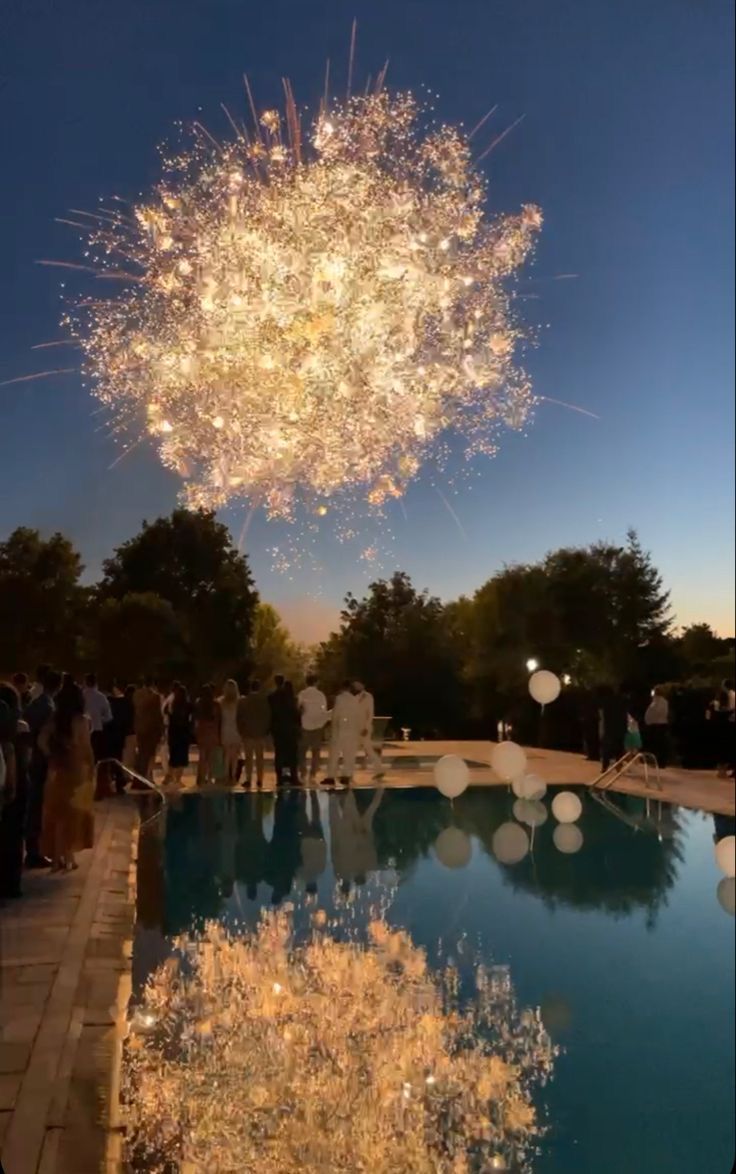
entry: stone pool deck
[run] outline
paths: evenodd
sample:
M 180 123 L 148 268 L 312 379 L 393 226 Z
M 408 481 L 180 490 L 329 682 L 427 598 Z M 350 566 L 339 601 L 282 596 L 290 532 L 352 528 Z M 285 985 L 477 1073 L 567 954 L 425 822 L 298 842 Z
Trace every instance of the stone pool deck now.
M 70 875 L 29 874 L 24 879 L 25 898 L 0 907 L 0 1157 L 7 1174 L 119 1174 L 121 1137 L 117 1094 L 125 1010 L 130 992 L 130 962 L 134 921 L 138 814 L 135 802 L 113 798 L 97 805 L 95 849 L 80 856 L 80 870 Z M 444 754 L 457 753 L 469 761 L 472 785 L 501 785 L 487 766 L 493 743 L 473 742 L 391 743 L 384 748 L 385 786 L 406 787 L 432 785 L 432 762 Z M 734 815 L 734 780 L 718 780 L 713 773 L 669 770 L 662 773 L 662 798 L 677 805 Z M 533 749 L 528 751 L 529 768 L 551 784 L 590 785 L 598 774 L 598 766 L 576 755 Z M 613 790 L 642 795 L 657 795 L 638 777 L 620 779 Z M 360 771 L 357 785 L 371 786 L 371 775 Z M 182 790 L 195 785 L 190 771 Z
M 0 1156 L 5 1174 L 95 1174 L 120 1170 L 116 1155 L 118 1102 L 117 1083 L 124 1017 L 130 989 L 130 969 L 135 903 L 135 846 L 138 815 L 133 801 L 107 801 L 97 806 L 95 848 L 80 855 L 80 869 L 71 875 L 25 874 L 23 898 L 0 907 Z
M 381 786 L 402 788 L 433 785 L 433 764 L 443 755 L 454 754 L 464 758 L 470 769 L 470 780 L 472 786 L 504 786 L 488 765 L 495 743 L 480 741 L 386 742 L 382 755 L 385 773 Z M 655 798 L 684 807 L 727 815 L 736 815 L 736 791 L 734 780 L 717 779 L 715 772 L 685 770 L 672 768 L 661 772 L 662 791 L 647 785 L 642 771 L 638 769 L 616 780 L 610 791 Z M 527 747 L 528 770 L 539 775 L 550 785 L 591 785 L 600 774 L 600 765 L 577 754 Z M 190 767 L 185 774 L 181 790 L 185 792 L 196 787 L 194 768 Z M 375 785 L 369 772 L 357 770 L 356 785 L 369 787 Z M 266 755 L 266 788 L 273 788 L 272 756 Z

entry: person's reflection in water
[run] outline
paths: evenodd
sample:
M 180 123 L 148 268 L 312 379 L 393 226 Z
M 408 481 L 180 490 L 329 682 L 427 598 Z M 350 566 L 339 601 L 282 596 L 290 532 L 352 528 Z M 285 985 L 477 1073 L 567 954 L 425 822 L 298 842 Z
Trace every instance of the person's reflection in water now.
M 230 795 L 224 795 L 221 821 L 218 825 L 219 848 L 218 877 L 220 889 L 224 898 L 229 899 L 232 895 L 235 876 L 235 856 L 237 833 L 235 820 L 234 797 Z
M 300 843 L 301 859 L 298 876 L 303 883 L 307 894 L 313 897 L 318 891 L 318 878 L 324 872 L 327 861 L 327 851 L 317 792 L 313 790 L 309 793 L 308 807 L 305 813 L 305 823 Z
M 342 892 L 348 892 L 351 880 L 362 885 L 370 873 L 377 872 L 379 867 L 373 825 L 373 820 L 382 800 L 384 792 L 381 787 L 375 791 L 366 810 L 361 813 L 355 791 L 350 790 L 342 795 L 331 794 L 329 801 L 329 814 L 332 863 L 336 879 L 342 882 Z
M 298 868 L 301 862 L 300 839 L 300 831 L 304 826 L 306 796 L 302 790 L 292 789 L 285 792 L 279 792 L 276 797 L 272 838 L 268 848 L 264 873 L 264 879 L 272 888 L 271 903 L 276 906 L 289 894 Z
M 264 833 L 263 826 L 266 799 L 262 792 L 258 794 L 239 796 L 236 805 L 236 828 L 235 869 L 237 880 L 244 885 L 248 900 L 256 900 L 258 884 L 264 879 L 269 843 Z

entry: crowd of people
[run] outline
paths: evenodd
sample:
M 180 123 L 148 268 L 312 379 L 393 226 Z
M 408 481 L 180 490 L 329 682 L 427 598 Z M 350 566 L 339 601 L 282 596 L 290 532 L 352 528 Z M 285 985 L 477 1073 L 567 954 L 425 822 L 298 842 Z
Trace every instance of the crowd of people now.
M 588 758 L 600 758 L 602 770 L 606 771 L 626 755 L 643 751 L 655 758 L 659 767 L 666 768 L 670 763 L 672 755 L 671 717 L 669 700 L 664 689 L 655 686 L 647 705 L 639 705 L 623 691 L 609 686 L 599 688 L 597 698 L 583 727 Z M 707 708 L 705 716 L 710 723 L 715 750 L 718 778 L 733 777 L 736 740 L 736 693 L 733 680 L 728 679 L 723 681 Z
M 0 898 L 20 895 L 22 868 L 70 871 L 77 867 L 76 853 L 93 846 L 93 799 L 125 788 L 131 776 L 144 788 L 154 777 L 160 757 L 163 767 L 162 785 L 180 783 L 196 748 L 196 785 L 219 783 L 260 788 L 264 785 L 267 749 L 271 744 L 276 785 L 298 786 L 311 780 L 332 787 L 350 784 L 361 752 L 376 777 L 380 777 L 380 759 L 372 743 L 374 699 L 360 681 L 345 681 L 331 709 L 315 675 L 310 675 L 299 694 L 284 676 L 276 676 L 270 693 L 252 679 L 242 694 L 236 680 L 227 680 L 220 692 L 207 683 L 193 699 L 180 681 L 164 692 L 151 677 L 123 688 L 114 682 L 106 693 L 91 672 L 81 684 L 43 664 L 31 679 L 22 671 L 0 686 Z M 327 730 L 330 734 L 325 778 L 319 779 Z

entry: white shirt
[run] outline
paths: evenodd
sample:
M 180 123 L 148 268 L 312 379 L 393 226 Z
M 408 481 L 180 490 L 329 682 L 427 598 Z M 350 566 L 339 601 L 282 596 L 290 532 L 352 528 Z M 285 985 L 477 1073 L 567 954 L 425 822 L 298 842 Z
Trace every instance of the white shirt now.
M 374 699 L 371 693 L 364 691 L 356 696 L 360 718 L 360 727 L 361 735 L 365 730 L 367 736 L 371 738 L 374 715 Z
M 298 705 L 301 716 L 301 725 L 303 729 L 311 731 L 322 729 L 325 725 L 328 717 L 327 708 L 327 701 L 324 693 L 314 686 L 308 686 L 298 694 Z
M 112 714 L 108 699 L 99 689 L 92 687 L 85 687 L 83 691 L 85 704 L 85 711 L 90 720 L 91 732 L 101 732 L 105 724 L 112 720 Z
M 332 712 L 332 726 L 333 734 L 357 737 L 361 728 L 360 721 L 361 716 L 357 697 L 350 692 L 344 691 L 337 695 Z
M 662 696 L 654 696 L 646 711 L 645 718 L 645 722 L 647 726 L 658 725 L 666 725 L 669 720 L 669 705 L 667 699 Z

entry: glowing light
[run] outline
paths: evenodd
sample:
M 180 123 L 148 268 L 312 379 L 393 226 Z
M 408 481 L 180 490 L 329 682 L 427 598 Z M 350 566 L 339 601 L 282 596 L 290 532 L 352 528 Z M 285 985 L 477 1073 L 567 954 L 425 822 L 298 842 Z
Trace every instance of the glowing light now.
M 123 1074 L 128 1155 L 145 1155 L 145 1169 L 167 1170 L 174 1154 L 183 1168 L 222 1171 L 257 1170 L 263 1174 L 298 1174 L 317 1170 L 456 1171 L 472 1167 L 452 1157 L 473 1154 L 473 1168 L 529 1170 L 543 1131 L 534 1106 L 535 1089 L 551 1076 L 556 1052 L 537 1010 L 517 1006 L 507 967 L 475 968 L 475 991 L 461 995 L 458 970 L 450 960 L 438 971 L 431 970 L 425 952 L 379 917 L 368 924 L 368 942 L 354 940 L 347 906 L 338 941 L 314 918 L 312 934 L 305 943 L 295 942 L 290 918 L 283 914 L 264 914 L 258 928 L 241 938 L 230 937 L 219 924 L 209 924 L 201 938 L 176 941 L 176 953 L 151 978 L 145 992 L 145 1011 L 155 1016 L 156 1030 L 129 1037 Z M 335 1105 L 354 1108 L 336 1113 Z
M 539 661 L 535 658 L 529 658 L 526 662 L 526 666 L 527 670 L 531 673 L 535 672 L 539 667 Z
M 164 173 L 150 200 L 127 213 L 99 216 L 88 245 L 103 275 L 132 275 L 110 298 L 83 299 L 64 318 L 82 348 L 84 371 L 117 424 L 136 425 L 155 440 L 163 464 L 185 475 L 184 500 L 192 506 L 218 507 L 239 496 L 264 505 L 269 517 L 293 517 L 298 504 L 349 493 L 376 507 L 399 495 L 447 430 L 464 436 L 467 456 L 493 453 L 499 426 L 523 427 L 533 403 L 529 379 L 512 361 L 524 334 L 513 318 L 506 282 L 527 259 L 542 218 L 538 208 L 527 206 L 517 215 L 486 217 L 484 178 L 473 163 L 467 137 L 454 126 L 424 127 L 422 109 L 411 94 L 390 95 L 382 89 L 323 111 L 304 129 L 292 107 L 262 112 L 256 134 L 217 144 L 200 126 L 190 149 L 164 157 Z

